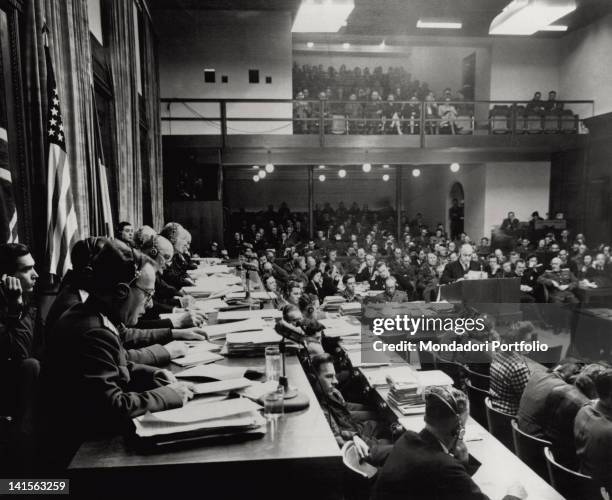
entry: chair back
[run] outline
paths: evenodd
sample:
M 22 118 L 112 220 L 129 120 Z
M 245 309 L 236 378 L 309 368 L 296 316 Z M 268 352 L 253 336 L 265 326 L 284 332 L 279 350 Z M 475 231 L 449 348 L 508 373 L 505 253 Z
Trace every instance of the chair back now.
M 550 483 L 554 489 L 560 493 L 566 500 L 598 500 L 603 497 L 590 476 L 585 475 L 567 468 L 555 461 L 552 451 L 548 446 L 545 446 L 543 452 L 545 459 Z
M 421 371 L 436 370 L 436 360 L 434 354 L 431 352 L 420 349 L 418 352 L 419 361 L 421 366 Z
M 557 366 L 561 358 L 563 346 L 559 345 L 557 346 L 549 347 L 547 351 L 534 351 L 528 354 L 529 358 L 549 368 Z
M 517 421 L 514 418 L 511 423 L 515 450 L 516 455 L 533 470 L 544 479 L 548 481 L 549 479 L 546 462 L 544 455 L 544 448 L 549 447 L 553 444 L 549 441 L 545 440 L 530 435 L 519 429 Z
M 438 370 L 440 370 L 449 376 L 453 381 L 453 385 L 458 388 L 461 387 L 464 377 L 464 371 L 463 366 L 459 363 L 441 358 L 440 356 L 433 352 L 433 356 L 435 360 L 435 364 Z
M 468 367 L 464 366 L 463 368 L 465 376 L 470 381 L 473 386 L 483 390 L 488 391 L 490 387 L 490 376 L 485 374 L 474 371 Z
M 493 408 L 492 404 L 488 396 L 485 400 L 487 424 L 489 432 L 510 450 L 514 451 L 511 422 L 514 416 Z
M 346 119 L 344 115 L 340 115 L 334 114 L 332 117 L 332 126 L 331 133 L 338 135 L 345 134 L 347 129 L 347 123 Z
M 472 385 L 469 379 L 466 383 L 466 391 L 470 405 L 470 415 L 480 424 L 485 427 L 487 426 L 487 422 L 485 400 L 488 396 L 488 392 Z

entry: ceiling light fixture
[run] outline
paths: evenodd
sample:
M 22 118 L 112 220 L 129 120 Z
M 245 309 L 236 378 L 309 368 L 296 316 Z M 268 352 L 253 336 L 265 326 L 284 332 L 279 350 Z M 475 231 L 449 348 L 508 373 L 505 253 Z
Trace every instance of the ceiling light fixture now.
M 321 169 L 325 169 L 325 165 L 319 165 L 318 168 Z
M 545 27 L 550 25 L 559 19 L 572 12 L 577 8 L 576 0 L 512 0 L 493 20 L 490 25 L 489 30 L 489 35 L 521 35 L 526 36 L 531 35 Z
M 382 177 L 382 180 L 385 182 L 389 181 L 390 177 L 388 174 L 384 174 Z
M 347 173 L 345 169 L 340 169 L 338 172 L 338 176 L 341 178 L 345 178 Z
M 306 44 L 308 48 L 312 48 L 314 47 L 314 43 L 310 41 L 308 42 L 306 43 L 308 44 Z
M 346 42 L 345 41 L 342 45 L 343 48 L 345 49 L 349 49 L 350 47 L 350 43 Z
M 382 167 L 384 169 L 388 169 L 391 167 L 387 164 L 383 164 Z
M 555 25 L 551 24 L 551 25 L 543 27 L 538 31 L 547 31 L 560 32 L 564 32 L 568 30 L 568 26 L 566 25 Z
M 419 177 L 421 173 L 420 169 L 416 168 L 412 170 L 412 175 L 415 177 Z
M 258 171 L 260 167 L 258 165 L 254 165 L 253 164 L 252 169 L 258 169 Z
M 260 179 L 258 175 L 257 174 L 253 176 L 253 181 L 255 182 L 259 182 Z
M 353 10 L 355 5 L 354 0 L 302 0 L 294 21 L 292 29 L 293 33 L 300 32 L 310 33 L 317 32 L 324 32 L 335 33 L 342 27 Z
M 266 176 L 267 175 L 265 170 L 261 169 L 262 170 L 259 170 L 257 175 L 258 175 L 260 179 L 264 179 Z
M 318 179 L 320 180 L 318 181 L 324 182 L 326 178 L 327 177 L 323 174 L 321 174 L 322 175 L 319 175 Z
M 459 171 L 460 169 L 460 164 L 458 163 L 452 163 L 450 166 L 450 168 L 451 172 L 455 173 Z
M 274 172 L 275 168 L 275 166 L 271 163 L 269 163 L 265 165 L 265 171 L 270 174 Z
M 363 172 L 368 173 L 371 171 L 372 167 L 370 163 L 364 163 L 362 167 Z
M 462 22 L 457 20 L 442 19 L 430 18 L 424 18 L 417 21 L 417 28 L 426 29 L 462 29 Z

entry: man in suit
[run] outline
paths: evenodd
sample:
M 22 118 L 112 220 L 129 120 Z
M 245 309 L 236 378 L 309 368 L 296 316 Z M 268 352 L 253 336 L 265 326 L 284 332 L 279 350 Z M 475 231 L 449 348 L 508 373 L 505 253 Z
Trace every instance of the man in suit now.
M 361 264 L 359 269 L 358 269 L 356 278 L 357 282 L 372 282 L 375 278 L 375 257 L 371 254 L 367 254 L 365 257 L 365 261 Z
M 575 376 L 580 370 L 580 366 L 576 359 L 568 358 L 559 363 L 554 369 L 549 372 L 537 372 L 532 374 L 523 392 L 521 397 L 517 414 L 518 425 L 521 430 L 529 434 L 538 438 L 543 439 L 545 435 L 545 421 L 544 416 L 546 409 L 546 398 L 551 393 L 554 388 L 567 385 L 569 380 Z
M 549 292 L 550 302 L 557 303 L 563 303 L 574 304 L 579 302 L 573 291 L 578 285 L 578 280 L 569 269 L 562 269 L 562 260 L 558 257 L 551 259 L 551 269 L 546 271 L 538 278 L 538 282 L 548 288 Z
M 595 380 L 595 387 L 599 400 L 593 405 L 584 406 L 577 414 L 574 426 L 574 434 L 577 454 L 580 462 L 580 473 L 592 476 L 597 485 L 606 488 L 608 492 L 612 492 L 612 369 L 608 368 L 597 376 Z
M 384 292 L 380 294 L 373 297 L 373 302 L 386 302 L 401 303 L 409 301 L 406 293 L 400 290 L 397 290 L 397 282 L 395 278 L 391 276 L 389 276 L 384 283 L 385 288 Z
M 474 251 L 472 246 L 468 244 L 461 245 L 459 258 L 457 261 L 448 263 L 445 267 L 440 280 L 441 284 L 448 284 L 465 278 L 465 275 L 470 271 L 479 271 L 480 267 L 472 258 Z
M 479 465 L 469 454 L 463 438 L 469 413 L 469 403 L 466 395 L 455 388 L 434 387 L 425 393 L 425 428 L 419 432 L 407 431 L 398 439 L 379 473 L 371 495 L 372 500 L 404 500 L 408 497 L 412 500 L 488 500 L 470 476 L 475 473 Z M 513 485 L 503 500 L 526 498 L 525 490 L 519 485 Z

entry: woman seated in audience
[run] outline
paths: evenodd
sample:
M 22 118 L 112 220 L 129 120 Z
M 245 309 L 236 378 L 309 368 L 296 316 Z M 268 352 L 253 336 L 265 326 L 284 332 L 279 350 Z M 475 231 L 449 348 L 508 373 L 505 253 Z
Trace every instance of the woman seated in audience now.
M 493 355 L 490 371 L 491 378 L 489 396 L 493 408 L 510 415 L 516 415 L 522 394 L 530 376 L 530 371 L 522 355 L 515 348 L 506 351 L 499 349 Z M 531 339 L 534 330 L 532 324 L 528 322 L 519 322 L 511 327 L 508 332 L 500 333 L 502 343 L 509 345 L 516 342 L 527 341 Z

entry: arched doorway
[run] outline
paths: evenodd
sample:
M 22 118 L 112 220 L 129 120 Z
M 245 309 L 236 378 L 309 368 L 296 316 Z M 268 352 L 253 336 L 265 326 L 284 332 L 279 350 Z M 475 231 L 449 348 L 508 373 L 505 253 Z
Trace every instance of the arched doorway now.
M 449 237 L 453 240 L 458 240 L 460 233 L 464 232 L 464 215 L 465 211 L 464 202 L 464 190 L 462 184 L 459 182 L 455 182 L 451 187 L 449 194 L 448 205 L 449 206 L 447 223 L 449 230 Z

